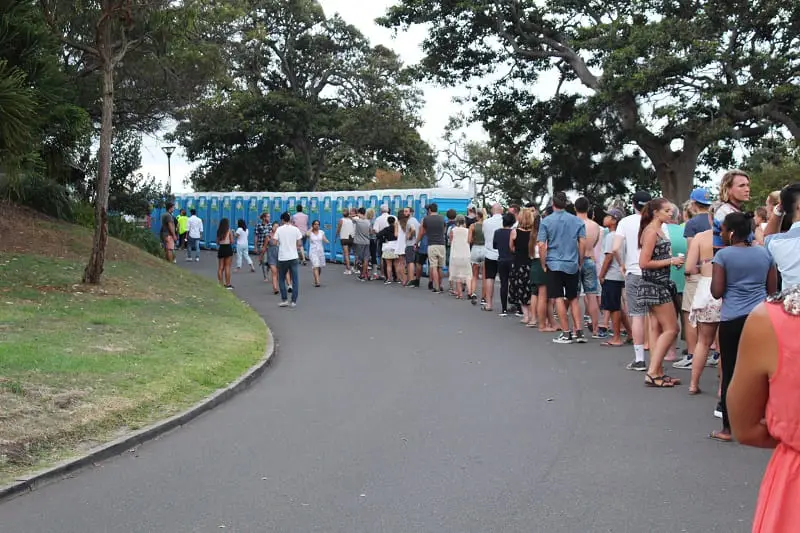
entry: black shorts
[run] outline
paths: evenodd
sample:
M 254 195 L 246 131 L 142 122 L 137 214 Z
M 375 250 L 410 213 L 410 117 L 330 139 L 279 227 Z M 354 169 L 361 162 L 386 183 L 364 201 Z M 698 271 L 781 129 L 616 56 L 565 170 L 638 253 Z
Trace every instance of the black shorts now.
M 570 301 L 577 298 L 580 279 L 580 273 L 568 274 L 561 271 L 547 270 L 547 283 L 548 299 L 565 298 Z
M 484 279 L 490 279 L 494 280 L 497 276 L 498 272 L 498 260 L 485 259 L 484 262 L 485 268 Z
M 231 244 L 220 244 L 218 248 L 218 258 L 225 258 L 234 256 L 233 248 Z
M 616 280 L 605 280 L 602 285 L 601 302 L 601 308 L 605 311 L 614 312 L 622 310 L 622 296 L 625 286 L 625 282 Z
M 428 258 L 428 254 L 426 253 L 417 252 L 416 255 L 416 263 L 420 265 L 425 265 L 427 262 Z

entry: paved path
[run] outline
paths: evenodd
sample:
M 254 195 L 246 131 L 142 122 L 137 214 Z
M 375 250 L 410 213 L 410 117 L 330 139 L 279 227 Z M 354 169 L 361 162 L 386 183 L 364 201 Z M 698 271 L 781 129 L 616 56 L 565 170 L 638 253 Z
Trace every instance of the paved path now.
M 102 465 L 0 505 L 1 533 L 169 532 L 268 532 L 548 532 L 747 532 L 767 452 L 712 442 L 704 436 L 719 423 L 712 416 L 714 401 L 709 395 L 689 398 L 684 385 L 676 390 L 646 390 L 642 374 L 624 371 L 630 351 L 601 348 L 596 341 L 584 346 L 558 346 L 510 318 L 501 319 L 446 296 L 375 283 L 361 284 L 335 266 L 325 269 L 322 288 L 311 288 L 310 272 L 304 268 L 298 309 L 281 309 L 259 275 L 235 274 L 236 291 L 263 315 L 277 335 L 281 348 L 276 363 L 251 389 L 186 426 Z M 189 268 L 213 277 L 214 258 L 206 253 L 202 262 Z M 714 390 L 712 372 L 707 372 L 704 390 Z

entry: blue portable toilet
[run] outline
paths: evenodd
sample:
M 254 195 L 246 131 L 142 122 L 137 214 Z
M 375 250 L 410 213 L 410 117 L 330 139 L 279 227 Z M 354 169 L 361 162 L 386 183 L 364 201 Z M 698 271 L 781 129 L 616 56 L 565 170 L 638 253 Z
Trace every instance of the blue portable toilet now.
M 245 201 L 244 197 L 240 196 L 235 196 L 232 200 L 231 227 L 234 232 L 237 227 L 238 221 L 241 219 L 247 221 L 247 217 Z
M 375 214 L 375 216 L 379 216 L 380 215 L 377 195 L 370 195 L 368 198 L 368 208 L 370 208 L 374 210 Z
M 196 197 L 193 195 L 191 195 L 186 197 L 184 204 L 184 208 L 187 212 L 187 216 L 190 216 L 190 210 L 192 209 L 196 209 Z
M 471 200 L 468 191 L 455 189 L 438 189 L 433 191 L 434 196 L 431 201 L 437 203 L 438 208 L 440 213 L 444 213 L 450 209 L 455 209 L 458 214 L 466 214 L 468 206 Z
M 253 194 L 245 199 L 246 219 L 245 218 L 249 232 L 249 245 L 250 249 L 254 249 L 255 245 L 255 228 L 259 222 L 260 210 L 260 205 L 258 197 Z
M 282 197 L 279 193 L 271 198 L 271 220 L 276 221 L 280 223 L 280 217 L 284 210 L 284 202 Z
M 404 206 L 402 197 L 399 195 L 395 195 L 393 196 L 392 207 L 392 214 L 397 215 Z
M 309 198 L 306 196 L 301 196 L 298 200 L 298 204 L 302 206 L 303 210 L 304 213 L 309 216 L 309 226 L 310 224 L 312 219 L 309 210 Z
M 296 213 L 297 198 L 293 195 L 291 195 L 286 198 L 286 211 L 292 216 Z
M 333 262 L 333 245 L 335 225 L 333 223 L 333 201 L 330 195 L 322 193 L 317 197 L 312 198 L 312 211 L 315 199 L 318 205 L 321 228 L 325 233 L 329 241 L 329 244 L 324 245 L 327 259 Z
M 183 196 L 179 195 L 175 195 L 177 196 L 174 196 L 174 206 L 175 210 L 173 214 L 176 216 L 179 214 L 181 209 L 183 205 L 184 200 Z
M 391 197 L 388 195 L 382 195 L 380 201 L 380 206 L 378 207 L 385 205 L 389 206 L 391 210 Z M 395 214 L 394 210 L 390 213 L 395 216 Z
M 319 220 L 322 228 L 322 221 L 320 213 L 320 204 L 318 196 L 311 196 L 308 200 L 307 208 L 308 214 L 310 220 Z
M 236 221 L 233 217 L 234 212 L 233 209 L 233 197 L 230 195 L 223 195 L 221 199 L 221 218 L 227 218 L 229 222 L 231 229 L 235 229 L 236 225 Z
M 420 221 L 425 215 L 425 207 L 430 203 L 429 198 L 427 193 L 420 193 L 418 196 L 418 201 L 419 209 L 418 209 Z
M 210 249 L 217 249 L 216 235 L 222 215 L 221 197 L 212 194 L 208 199 L 208 222 L 205 228 L 208 234 L 207 242 Z
M 358 195 L 356 198 L 356 207 L 359 209 L 363 207 L 365 207 L 366 204 L 365 199 L 363 195 Z
M 332 239 L 328 239 L 332 241 L 336 240 L 332 250 L 332 261 L 343 261 L 341 244 L 336 234 L 336 230 L 339 221 L 342 217 L 342 213 L 345 206 L 345 198 L 341 196 L 337 196 L 334 200 L 334 204 L 331 223 L 332 227 L 331 232 Z
M 347 196 L 345 202 L 345 206 L 348 210 L 349 209 L 357 207 L 356 205 L 356 201 L 354 196 Z

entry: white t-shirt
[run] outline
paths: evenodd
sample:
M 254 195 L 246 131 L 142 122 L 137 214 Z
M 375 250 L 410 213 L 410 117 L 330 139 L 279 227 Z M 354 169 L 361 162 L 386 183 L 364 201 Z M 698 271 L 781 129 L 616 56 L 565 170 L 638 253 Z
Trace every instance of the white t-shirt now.
M 299 258 L 297 247 L 297 241 L 301 240 L 303 236 L 298 228 L 289 224 L 284 224 L 278 228 L 275 234 L 275 238 L 278 242 L 279 249 L 278 256 L 278 261 L 288 261 L 295 260 Z
M 243 248 L 248 246 L 248 237 L 249 231 L 241 228 L 237 228 L 236 233 L 237 240 L 236 242 L 237 248 L 241 247 Z
M 485 242 L 485 259 L 497 261 L 499 256 L 498 251 L 493 246 L 493 238 L 496 230 L 502 228 L 502 215 L 498 214 L 495 214 L 483 223 L 483 231 Z
M 618 223 L 615 238 L 623 237 L 624 241 L 623 248 L 623 253 L 626 271 L 628 273 L 641 276 L 642 272 L 639 266 L 639 260 L 641 249 L 638 244 L 638 240 L 641 218 L 641 214 L 635 213 L 624 218 Z M 661 229 L 668 241 L 669 236 L 666 224 L 664 224 Z
M 388 221 L 389 213 L 383 213 L 377 217 L 373 225 L 373 230 L 374 228 L 375 233 L 378 233 L 387 227 L 388 227 Z
M 189 218 L 188 223 L 188 233 L 190 238 L 197 239 L 201 238 L 203 230 L 203 224 L 201 219 L 195 215 L 194 215 Z

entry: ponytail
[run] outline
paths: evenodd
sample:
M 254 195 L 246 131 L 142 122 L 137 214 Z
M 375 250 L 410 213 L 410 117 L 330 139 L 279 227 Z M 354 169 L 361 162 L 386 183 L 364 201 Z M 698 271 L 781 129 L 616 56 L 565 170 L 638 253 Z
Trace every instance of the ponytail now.
M 536 250 L 538 239 L 538 234 L 540 225 L 541 217 L 538 213 L 534 215 L 533 227 L 530 236 L 528 248 L 529 256 L 531 258 L 535 258 L 536 254 Z
M 642 248 L 642 238 L 645 228 L 654 220 L 654 213 L 658 210 L 663 208 L 663 206 L 669 203 L 665 198 L 657 198 L 647 202 L 641 212 L 641 218 L 638 236 L 638 247 Z

